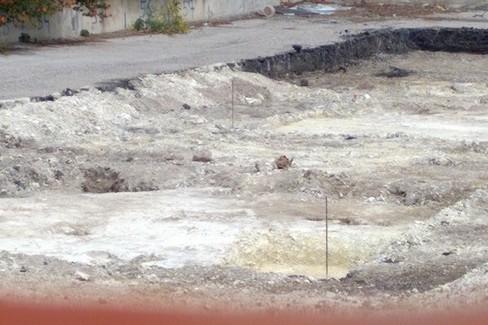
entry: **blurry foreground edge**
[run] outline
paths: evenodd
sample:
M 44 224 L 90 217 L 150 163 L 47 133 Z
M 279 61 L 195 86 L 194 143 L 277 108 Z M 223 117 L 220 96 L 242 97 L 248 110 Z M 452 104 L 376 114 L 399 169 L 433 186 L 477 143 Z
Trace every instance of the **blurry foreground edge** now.
M 306 324 L 414 324 L 488 324 L 488 307 L 475 312 L 444 312 L 419 314 L 409 313 L 402 313 L 386 316 L 375 315 L 370 311 L 361 312 L 357 310 L 354 315 L 341 317 L 330 314 L 316 314 L 312 315 L 296 314 L 274 311 L 239 314 L 224 314 L 205 311 L 200 312 L 178 311 L 136 311 L 117 309 L 103 309 L 99 307 L 77 307 L 43 306 L 4 302 L 0 302 L 0 325 L 28 325 L 32 324 L 39 325 L 50 325 L 67 324 L 71 325 L 84 324 L 114 324 L 118 325 L 131 324 L 143 325 L 148 324 L 210 324 L 214 325 L 225 324 Z

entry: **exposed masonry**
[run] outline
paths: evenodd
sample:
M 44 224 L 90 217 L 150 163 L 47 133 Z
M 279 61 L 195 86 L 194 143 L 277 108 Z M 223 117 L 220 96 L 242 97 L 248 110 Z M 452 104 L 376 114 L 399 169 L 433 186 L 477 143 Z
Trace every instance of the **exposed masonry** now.
M 488 54 L 488 29 L 460 28 L 438 28 L 420 29 L 415 28 L 411 29 L 387 29 L 368 31 L 355 35 L 348 36 L 344 41 L 318 47 L 302 49 L 299 45 L 294 46 L 294 50 L 289 52 L 267 57 L 245 60 L 241 62 L 241 70 L 258 73 L 274 78 L 284 76 L 291 73 L 298 74 L 305 71 L 320 71 L 331 72 L 339 70 L 345 65 L 361 59 L 367 59 L 378 53 L 404 53 L 415 50 L 454 52 L 462 52 Z

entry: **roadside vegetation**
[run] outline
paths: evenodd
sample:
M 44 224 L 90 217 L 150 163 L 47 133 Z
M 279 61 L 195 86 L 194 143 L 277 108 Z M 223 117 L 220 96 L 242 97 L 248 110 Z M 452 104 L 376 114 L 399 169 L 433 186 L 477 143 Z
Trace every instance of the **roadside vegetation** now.
M 24 0 L 20 1 L 12 0 L 0 0 L 0 26 L 9 23 L 23 23 L 31 21 L 32 22 L 43 17 L 51 15 L 58 11 L 68 8 L 78 11 L 87 16 L 97 16 L 101 18 L 105 18 L 109 16 L 108 9 L 110 9 L 111 5 L 109 1 L 92 0 Z
M 151 12 L 146 20 L 139 18 L 135 23 L 133 27 L 136 30 L 146 30 L 152 32 L 166 34 L 172 34 L 185 33 L 189 31 L 190 27 L 189 23 L 185 21 L 181 12 L 181 2 L 178 0 L 171 0 L 160 10 Z
M 109 9 L 112 7 L 110 1 L 106 0 L 25 0 L 21 1 L 9 0 L 0 0 L 0 26 L 11 23 L 15 25 L 29 23 L 35 26 L 42 19 L 66 8 L 70 8 L 81 13 L 86 16 L 93 17 L 106 18 L 110 16 Z M 181 2 L 178 0 L 169 0 L 164 7 L 158 10 L 151 10 L 147 16 L 147 19 L 138 19 L 132 27 L 136 30 L 143 30 L 156 33 L 169 34 L 185 33 L 189 31 L 190 27 L 189 23 L 185 21 L 181 12 Z M 36 43 L 36 39 L 31 39 L 30 35 L 26 33 L 22 33 L 19 37 L 19 42 L 24 43 Z M 4 54 L 6 50 L 6 44 L 0 44 L 0 54 Z M 87 37 L 90 35 L 88 30 L 81 30 L 80 36 Z

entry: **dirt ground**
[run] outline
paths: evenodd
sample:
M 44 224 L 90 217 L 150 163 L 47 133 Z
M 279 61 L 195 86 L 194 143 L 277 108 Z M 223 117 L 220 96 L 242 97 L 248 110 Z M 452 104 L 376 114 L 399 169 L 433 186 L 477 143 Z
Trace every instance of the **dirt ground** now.
M 333 74 L 309 73 L 279 81 L 221 66 L 204 67 L 179 73 L 144 76 L 110 93 L 88 88 L 52 102 L 22 103 L 0 111 L 0 293 L 3 299 L 78 305 L 81 300 L 103 305 L 127 305 L 148 308 L 194 307 L 215 310 L 297 309 L 303 311 L 349 313 L 362 306 L 387 313 L 401 307 L 416 310 L 486 306 L 488 299 L 488 86 L 486 79 L 488 57 L 479 55 L 417 52 L 401 55 L 381 55 Z M 329 222 L 329 273 L 326 277 L 325 202 L 327 197 Z M 286 168 L 278 168 L 277 159 L 283 155 L 293 162 Z

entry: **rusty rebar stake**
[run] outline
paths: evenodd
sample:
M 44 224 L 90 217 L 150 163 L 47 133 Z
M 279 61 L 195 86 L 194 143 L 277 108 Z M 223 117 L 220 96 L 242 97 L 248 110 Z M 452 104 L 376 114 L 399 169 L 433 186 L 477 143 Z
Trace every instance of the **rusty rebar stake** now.
M 330 278 L 329 277 L 329 256 L 328 237 L 328 198 L 326 195 L 325 200 L 325 219 L 326 237 L 326 279 Z
M 234 79 L 232 79 L 231 82 L 231 107 L 232 111 L 231 120 L 232 129 L 234 129 Z

